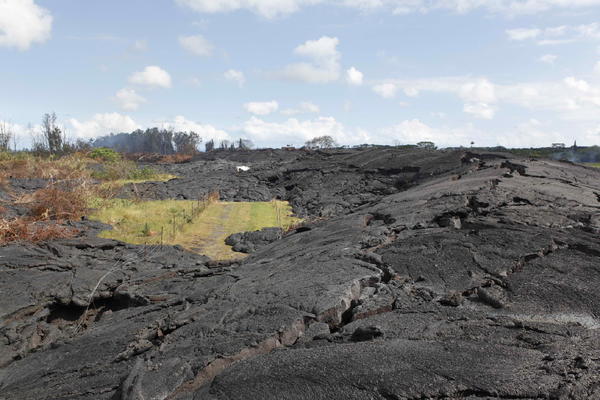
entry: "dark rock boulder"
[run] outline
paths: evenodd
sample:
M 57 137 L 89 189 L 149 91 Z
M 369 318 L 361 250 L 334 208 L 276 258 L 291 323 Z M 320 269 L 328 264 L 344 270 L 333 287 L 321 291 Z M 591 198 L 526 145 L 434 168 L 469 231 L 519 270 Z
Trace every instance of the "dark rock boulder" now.
M 282 229 L 278 228 L 265 228 L 261 230 L 250 232 L 243 232 L 230 235 L 225 239 L 225 243 L 233 248 L 233 251 L 245 253 L 253 253 L 267 245 L 281 239 L 283 235 Z

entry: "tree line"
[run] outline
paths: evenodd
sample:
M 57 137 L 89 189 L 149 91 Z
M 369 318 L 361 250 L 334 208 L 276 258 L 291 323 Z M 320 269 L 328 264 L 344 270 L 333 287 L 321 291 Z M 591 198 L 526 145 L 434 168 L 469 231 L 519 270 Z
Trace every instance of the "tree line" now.
M 143 130 L 139 129 L 128 133 L 113 133 L 86 141 L 81 139 L 70 141 L 64 131 L 57 122 L 56 113 L 45 113 L 42 118 L 41 128 L 37 131 L 30 128 L 32 139 L 32 152 L 40 154 L 61 154 L 101 147 L 111 148 L 122 153 L 153 153 L 165 155 L 180 154 L 197 154 L 203 139 L 196 133 L 192 131 L 188 132 L 178 131 L 156 127 Z M 204 143 L 205 152 L 249 150 L 254 148 L 252 140 L 241 138 L 233 141 L 227 140 L 216 141 L 212 138 Z M 311 139 L 305 142 L 303 148 L 310 150 L 335 148 L 339 146 L 331 135 L 323 135 Z M 0 151 L 9 151 L 11 143 L 16 150 L 16 139 L 8 124 L 0 121 Z M 432 142 L 424 141 L 417 143 L 416 147 L 434 150 L 437 146 Z M 293 149 L 292 145 L 282 147 L 286 149 Z

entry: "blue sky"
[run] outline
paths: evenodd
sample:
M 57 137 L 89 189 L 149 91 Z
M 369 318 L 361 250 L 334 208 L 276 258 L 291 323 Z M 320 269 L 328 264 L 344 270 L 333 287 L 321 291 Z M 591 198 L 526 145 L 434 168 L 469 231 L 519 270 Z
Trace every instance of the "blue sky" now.
M 432 140 L 441 146 L 502 145 L 509 147 L 545 146 L 557 142 L 600 145 L 600 0 L 157 0 L 153 1 L 131 0 L 0 0 L 0 120 L 18 134 L 21 145 L 28 144 L 29 130 L 36 130 L 43 113 L 54 111 L 70 138 L 83 138 L 153 126 L 196 131 L 205 139 L 249 138 L 261 147 L 300 144 L 315 136 L 329 134 L 342 144 L 378 143 L 387 144 Z

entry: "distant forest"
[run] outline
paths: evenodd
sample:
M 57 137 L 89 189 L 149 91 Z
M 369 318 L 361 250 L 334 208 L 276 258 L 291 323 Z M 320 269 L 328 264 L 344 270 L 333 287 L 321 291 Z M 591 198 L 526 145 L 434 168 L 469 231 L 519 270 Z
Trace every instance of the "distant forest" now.
M 171 130 L 155 128 L 139 130 L 129 133 L 112 134 L 95 139 L 90 143 L 94 147 L 105 147 L 114 149 L 120 152 L 129 153 L 156 153 L 165 155 L 169 155 L 177 153 L 182 154 L 193 154 L 199 151 L 202 139 L 196 132 L 175 132 Z M 223 140 L 216 144 L 214 140 L 210 140 L 204 143 L 205 151 L 222 150 L 236 150 L 240 149 L 244 150 L 253 148 L 253 144 L 250 140 L 244 139 L 239 139 L 235 141 Z

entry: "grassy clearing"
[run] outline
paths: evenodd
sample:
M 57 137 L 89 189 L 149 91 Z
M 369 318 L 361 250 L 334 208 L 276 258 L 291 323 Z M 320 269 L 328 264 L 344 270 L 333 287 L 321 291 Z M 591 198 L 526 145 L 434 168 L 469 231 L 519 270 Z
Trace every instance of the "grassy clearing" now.
M 219 260 L 239 258 L 240 254 L 232 251 L 224 242 L 226 237 L 237 232 L 258 230 L 267 227 L 281 227 L 285 229 L 301 221 L 291 215 L 291 208 L 287 202 L 280 201 L 262 202 L 208 202 L 204 208 L 195 201 L 170 200 L 160 201 L 135 202 L 114 199 L 112 204 L 96 212 L 90 218 L 113 225 L 113 230 L 102 232 L 101 237 L 116 239 L 134 244 L 157 244 L 161 242 L 161 230 L 163 243 L 173 245 L 177 244 L 187 249 Z M 203 211 L 192 218 L 192 206 Z
M 600 163 L 586 163 L 585 165 L 592 167 L 600 168 Z
M 64 226 L 65 221 L 76 220 L 87 213 L 89 208 L 101 207 L 118 193 L 123 185 L 130 183 L 138 183 L 150 181 L 167 181 L 176 176 L 166 174 L 162 174 L 150 167 L 140 167 L 131 161 L 121 159 L 117 152 L 95 151 L 75 153 L 60 157 L 56 156 L 41 157 L 27 152 L 12 153 L 0 152 L 0 185 L 12 198 L 0 203 L 0 245 L 15 241 L 36 241 L 76 235 L 77 231 Z M 21 194 L 13 192 L 8 184 L 10 178 L 20 178 L 27 179 L 36 178 L 49 179 L 48 186 L 32 193 Z M 12 204 L 21 204 L 30 210 L 27 215 L 16 218 L 4 218 L 5 206 Z M 102 183 L 98 184 L 93 179 L 99 179 Z

